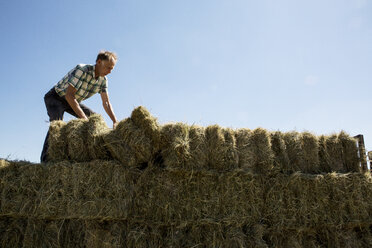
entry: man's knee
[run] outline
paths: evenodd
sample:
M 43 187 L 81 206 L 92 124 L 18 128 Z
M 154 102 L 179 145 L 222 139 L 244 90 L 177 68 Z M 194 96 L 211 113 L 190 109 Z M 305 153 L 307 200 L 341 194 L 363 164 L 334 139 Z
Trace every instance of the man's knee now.
M 51 94 L 50 91 L 45 95 L 44 100 L 47 111 L 47 113 L 49 117 L 49 121 L 59 120 L 63 120 L 64 110 L 65 112 L 63 104 L 57 99 L 56 98 L 58 97 L 55 92 L 55 94 Z
M 46 102 L 47 113 L 49 117 L 49 121 L 59 120 L 63 120 L 64 111 L 63 106 L 59 106 L 58 104 L 50 103 L 48 103 Z
M 95 112 L 91 110 L 91 109 L 86 106 L 82 104 L 80 104 L 80 106 L 86 116 L 88 117 L 94 114 L 95 114 Z
M 63 113 L 54 113 L 50 115 L 48 112 L 49 118 L 50 123 L 52 121 L 59 120 L 63 120 Z

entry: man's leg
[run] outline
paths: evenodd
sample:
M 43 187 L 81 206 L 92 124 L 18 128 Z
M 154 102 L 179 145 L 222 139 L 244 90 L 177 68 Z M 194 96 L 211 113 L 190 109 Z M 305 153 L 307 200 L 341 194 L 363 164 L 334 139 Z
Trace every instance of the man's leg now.
M 96 113 L 89 108 L 83 104 L 79 104 L 81 108 L 87 117 L 91 116 L 92 115 Z
M 62 120 L 65 109 L 63 102 L 60 101 L 60 98 L 53 88 L 44 96 L 44 101 L 46 106 L 48 115 L 49 117 L 49 121 L 58 120 Z M 49 137 L 49 130 L 48 130 L 44 143 L 43 148 L 40 159 L 42 163 L 47 161 L 47 154 L 49 145 L 48 141 Z
M 93 114 L 95 114 L 95 112 L 94 112 L 89 108 L 83 104 L 79 103 L 80 107 L 88 118 L 90 116 Z M 71 107 L 69 106 L 68 107 L 65 111 L 74 116 L 78 118 L 78 117 Z

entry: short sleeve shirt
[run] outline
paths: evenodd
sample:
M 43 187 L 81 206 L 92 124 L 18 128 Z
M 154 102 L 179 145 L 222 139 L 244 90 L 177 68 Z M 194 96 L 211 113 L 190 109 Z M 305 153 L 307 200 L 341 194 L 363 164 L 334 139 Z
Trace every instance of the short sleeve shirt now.
M 78 102 L 80 102 L 88 98 L 97 93 L 107 92 L 108 86 L 108 81 L 106 77 L 101 77 L 95 78 L 95 66 L 91 65 L 79 64 L 66 75 L 56 84 L 55 89 L 58 94 L 62 97 L 66 94 L 68 86 L 69 84 L 76 89 L 75 97 Z

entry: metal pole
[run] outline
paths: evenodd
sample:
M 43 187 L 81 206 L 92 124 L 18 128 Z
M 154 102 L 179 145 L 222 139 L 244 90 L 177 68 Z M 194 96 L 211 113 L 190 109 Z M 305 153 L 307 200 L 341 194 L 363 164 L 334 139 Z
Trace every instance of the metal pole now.
M 360 134 L 356 136 L 353 137 L 357 139 L 358 143 L 358 149 L 359 155 L 361 166 L 362 171 L 364 172 L 368 171 L 366 155 L 365 147 L 364 142 L 364 138 L 362 134 Z

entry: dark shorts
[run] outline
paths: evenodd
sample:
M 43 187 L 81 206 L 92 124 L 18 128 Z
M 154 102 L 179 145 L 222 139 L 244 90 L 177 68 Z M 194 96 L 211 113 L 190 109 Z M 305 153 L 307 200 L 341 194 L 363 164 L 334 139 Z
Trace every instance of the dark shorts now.
M 64 111 L 76 117 L 78 117 L 64 97 L 59 96 L 54 87 L 44 95 L 44 100 L 49 118 L 50 121 L 57 120 L 63 120 Z M 94 114 L 94 112 L 83 104 L 79 103 L 80 106 L 83 111 L 88 118 L 91 114 Z

